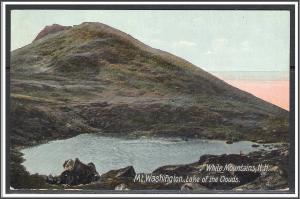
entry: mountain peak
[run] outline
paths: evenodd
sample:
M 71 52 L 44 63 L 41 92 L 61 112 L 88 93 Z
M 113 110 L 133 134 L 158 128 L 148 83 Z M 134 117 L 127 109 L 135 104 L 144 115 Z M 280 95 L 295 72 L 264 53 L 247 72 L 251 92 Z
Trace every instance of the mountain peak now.
M 53 25 L 46 26 L 41 30 L 33 41 L 39 40 L 40 39 L 46 36 L 47 35 L 55 33 L 61 31 L 71 28 L 71 26 L 64 26 L 57 24 L 51 24 Z
M 24 135 L 31 135 L 34 131 L 41 135 L 52 135 L 53 131 L 65 131 L 65 136 L 75 131 L 86 132 L 93 131 L 107 133 L 142 135 L 145 131 L 147 136 L 151 135 L 192 137 L 231 140 L 234 138 L 238 140 L 264 140 L 268 142 L 282 142 L 288 140 L 288 112 L 257 98 L 250 94 L 231 86 L 207 72 L 184 60 L 169 53 L 150 47 L 126 33 L 110 26 L 95 22 L 86 22 L 81 24 L 68 27 L 55 24 L 45 27 L 38 36 L 40 40 L 13 51 L 11 55 L 10 73 L 12 80 L 12 94 L 14 101 L 14 114 L 22 126 L 30 126 L 36 119 L 36 115 L 43 117 L 41 125 L 24 130 Z M 50 129 L 45 133 L 43 129 L 49 125 L 49 121 L 63 121 L 54 123 L 58 126 Z M 23 138 L 16 129 L 16 137 Z M 24 118 L 28 118 L 24 124 Z M 79 119 L 73 120 L 74 116 Z M 51 109 L 53 113 L 48 114 Z M 67 122 L 70 126 L 66 127 Z

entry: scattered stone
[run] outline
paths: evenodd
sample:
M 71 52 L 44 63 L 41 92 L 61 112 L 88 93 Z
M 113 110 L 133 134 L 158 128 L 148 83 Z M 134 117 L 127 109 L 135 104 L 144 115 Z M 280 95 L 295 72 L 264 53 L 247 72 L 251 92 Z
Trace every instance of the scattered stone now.
M 133 166 L 129 166 L 121 169 L 115 170 L 110 170 L 110 171 L 106 173 L 101 176 L 102 179 L 108 178 L 112 179 L 123 178 L 134 178 L 136 174 L 134 169 Z
M 127 188 L 126 184 L 123 183 L 118 185 L 115 187 L 115 190 L 121 191 L 122 190 L 131 190 Z
M 102 175 L 100 180 L 90 183 L 82 182 L 87 178 L 80 174 L 88 167 L 91 173 L 96 172 L 95 164 L 91 163 L 86 165 L 82 163 L 76 158 L 75 161 L 67 160 L 64 165 L 65 170 L 62 175 L 57 177 L 49 176 L 46 179 L 48 183 L 55 184 L 62 184 L 67 187 L 71 186 L 83 189 L 95 189 L 118 190 L 154 189 L 167 190 L 195 191 L 216 190 L 273 190 L 286 189 L 288 186 L 287 172 L 288 174 L 288 166 L 284 163 L 288 161 L 288 146 L 282 146 L 271 151 L 258 151 L 252 152 L 246 155 L 236 154 L 210 155 L 205 155 L 201 156 L 198 162 L 180 165 L 169 165 L 160 167 L 152 172 L 153 175 L 158 175 L 181 176 L 184 178 L 191 176 L 199 177 L 212 176 L 219 179 L 229 179 L 232 183 L 218 181 L 205 183 L 201 182 L 185 183 L 181 182 L 173 183 L 150 183 L 134 182 L 135 172 L 134 168 L 130 166 L 116 170 L 112 170 Z M 257 166 L 260 164 L 269 165 L 267 171 L 257 172 L 233 170 L 228 170 L 220 172 L 206 170 L 208 165 L 215 165 L 232 167 L 244 165 L 252 165 Z M 232 179 L 239 179 L 233 183 Z
M 232 140 L 228 140 L 227 139 L 226 144 L 233 144 L 233 141 Z
M 207 190 L 208 188 L 197 183 L 186 183 L 181 186 L 181 191 L 200 191 Z
M 119 171 L 116 176 L 117 178 L 126 177 L 135 177 L 136 174 L 134 168 L 131 166 L 129 166 L 125 168 L 120 170 Z
M 60 184 L 60 177 L 56 176 L 55 177 L 51 175 L 50 175 L 46 177 L 46 182 L 50 184 Z

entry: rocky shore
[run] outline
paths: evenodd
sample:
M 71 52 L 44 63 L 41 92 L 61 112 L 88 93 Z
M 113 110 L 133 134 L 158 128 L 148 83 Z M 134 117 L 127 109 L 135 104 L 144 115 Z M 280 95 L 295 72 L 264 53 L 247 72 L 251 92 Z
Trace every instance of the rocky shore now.
M 83 163 L 78 159 L 72 160 L 68 160 L 64 163 L 61 175 L 57 176 L 44 176 L 36 174 L 32 175 L 25 171 L 24 167 L 20 165 L 22 161 L 20 152 L 13 153 L 14 160 L 11 165 L 13 170 L 12 186 L 16 189 L 21 188 L 69 189 L 96 190 L 166 190 L 191 191 L 228 190 L 242 191 L 243 190 L 288 190 L 288 161 L 289 155 L 288 148 L 288 144 L 277 145 L 274 150 L 262 150 L 245 154 L 202 155 L 198 161 L 191 164 L 175 165 L 168 165 L 157 168 L 151 173 L 136 173 L 134 169 L 134 165 L 100 174 L 96 171 L 97 166 L 92 163 L 87 164 Z

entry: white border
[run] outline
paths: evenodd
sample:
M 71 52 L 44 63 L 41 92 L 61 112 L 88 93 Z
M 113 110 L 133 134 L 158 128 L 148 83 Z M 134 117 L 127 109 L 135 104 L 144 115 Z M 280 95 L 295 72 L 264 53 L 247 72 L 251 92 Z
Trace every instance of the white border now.
M 2 43 L 1 47 L 2 51 L 1 58 L 1 76 L 2 74 L 1 83 L 1 148 L 1 177 L 1 197 L 11 198 L 12 197 L 17 198 L 52 197 L 50 198 L 59 197 L 73 198 L 84 197 L 92 197 L 90 198 L 107 197 L 120 198 L 129 197 L 133 198 L 140 197 L 164 197 L 162 198 L 170 197 L 174 198 L 191 197 L 196 198 L 203 197 L 207 198 L 218 197 L 225 197 L 238 198 L 251 197 L 255 198 L 259 197 L 270 198 L 277 198 L 298 197 L 298 129 L 298 64 L 298 2 L 151 2 L 146 2 L 1 2 L 1 12 L 2 14 L 1 18 L 2 22 L 1 33 L 1 39 Z M 166 5 L 170 4 L 175 5 L 220 5 L 246 5 L 244 4 L 253 5 L 295 5 L 295 78 L 295 194 L 10 194 L 6 193 L 6 174 L 5 172 L 6 166 L 5 162 L 6 156 L 5 148 L 6 150 L 6 134 L 5 136 L 6 128 L 6 69 L 5 65 L 6 59 L 6 54 L 5 50 L 6 42 L 5 28 L 6 26 L 5 21 L 6 5 L 43 5 L 45 4 L 54 5 L 83 5 L 87 4 L 94 5 L 105 5 L 109 4 L 114 5 L 153 5 L 151 4 L 160 5 Z
M 27 5 L 40 5 L 49 4 L 70 5 L 83 5 L 87 4 L 100 5 L 137 5 L 135 4 L 142 5 L 171 5 L 169 4 L 176 5 L 219 5 L 217 4 L 226 5 L 245 5 L 243 4 L 252 5 L 275 5 L 273 4 L 280 5 L 295 5 L 295 2 L 289 2 L 291 1 L 283 2 L 262 2 L 264 1 L 258 2 L 245 2 L 247 1 L 241 2 L 229 2 L 231 1 L 225 2 L 221 2 L 223 1 L 217 2 L 208 2 L 210 1 L 202 2 L 188 2 L 190 1 L 184 2 L 153 2 L 149 1 L 139 2 L 121 2 L 115 1 L 111 2 L 107 1 L 99 2 L 90 2 L 88 1 L 82 2 L 36 2 L 30 1 L 32 2 L 11 2 L 7 3 L 5 2 L 6 5 L 20 5 L 18 4 Z
M 6 69 L 5 64 L 6 62 L 5 57 L 6 59 L 5 53 L 6 39 L 4 26 L 5 12 L 5 7 L 3 2 L 1 2 L 1 20 L 2 18 L 1 25 L 1 75 L 1 148 L 1 195 L 5 196 L 6 188 L 5 190 L 6 179 L 6 175 L 5 170 L 6 172 L 6 166 L 5 162 L 6 158 L 6 154 L 5 150 L 6 146 L 6 139 L 5 135 L 6 129 L 6 83 Z
M 299 12 L 298 4 L 299 3 L 295 4 L 295 177 L 296 175 L 295 182 L 295 193 L 299 194 L 298 190 L 299 188 L 298 180 L 299 172 L 299 164 L 298 166 L 299 160 L 299 153 L 298 155 L 299 147 L 299 122 L 298 114 L 299 108 L 299 98 L 298 100 L 299 95 L 298 91 L 299 91 L 299 65 L 299 61 L 298 63 L 299 57 L 298 59 L 299 53 L 299 45 L 298 47 L 299 41 L 299 31 L 298 33 L 299 27 L 299 15 L 298 10 Z

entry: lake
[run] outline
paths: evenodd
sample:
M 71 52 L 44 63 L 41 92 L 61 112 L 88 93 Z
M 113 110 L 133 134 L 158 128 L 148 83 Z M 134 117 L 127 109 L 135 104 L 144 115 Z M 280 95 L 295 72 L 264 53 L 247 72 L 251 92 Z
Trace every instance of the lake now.
M 206 154 L 213 154 L 217 155 L 226 153 L 231 154 L 247 153 L 264 148 L 262 146 L 255 148 L 250 145 L 255 143 L 248 141 L 242 141 L 227 145 L 224 141 L 196 139 L 185 141 L 181 139 L 144 138 L 134 139 L 130 139 L 111 137 L 106 137 L 93 134 L 82 134 L 69 139 L 52 141 L 48 143 L 32 147 L 26 148 L 21 151 L 24 155 L 25 161 L 23 164 L 30 173 L 37 173 L 47 175 L 59 175 L 63 170 L 63 164 L 65 160 L 78 158 L 84 163 L 92 162 L 96 165 L 97 171 L 101 174 L 113 169 L 117 169 L 131 165 L 135 168 L 136 172 L 141 172 L 150 173 L 158 167 L 171 164 L 185 164 L 198 161 L 200 156 Z

